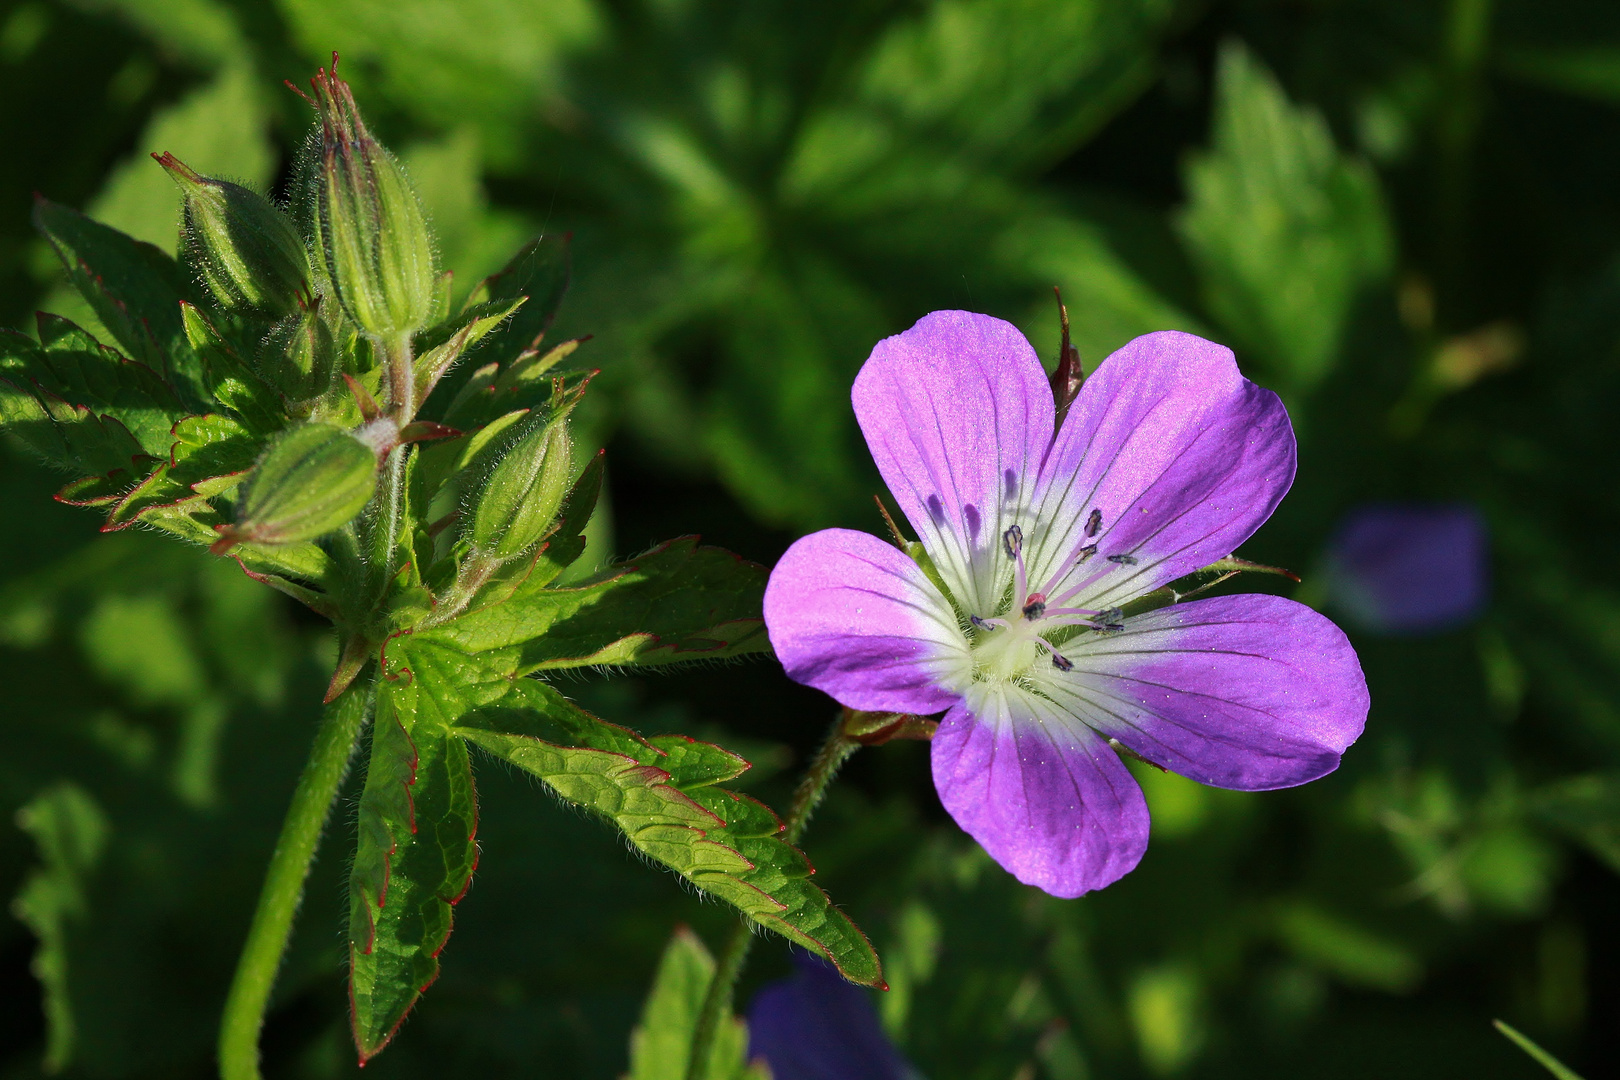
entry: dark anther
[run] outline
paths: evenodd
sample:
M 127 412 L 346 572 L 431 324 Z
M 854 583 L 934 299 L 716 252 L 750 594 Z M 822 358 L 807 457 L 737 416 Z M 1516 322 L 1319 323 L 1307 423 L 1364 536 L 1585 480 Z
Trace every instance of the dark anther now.
M 1065 657 L 1060 654 L 1054 652 L 1051 656 L 1053 666 L 1059 670 L 1065 672 L 1071 671 L 1073 667 L 1073 663 Z
M 1080 549 L 1077 564 L 1082 564 L 1097 554 L 1097 544 L 1090 544 Z
M 1022 609 L 1022 613 L 1025 618 L 1032 621 L 1042 618 L 1046 610 L 1047 602 L 1045 595 L 1041 593 L 1035 593 L 1030 595 L 1026 603 Z
M 1121 622 L 1123 615 L 1122 609 L 1116 607 L 1112 607 L 1098 612 L 1094 620 L 1099 623 L 1106 624 L 1112 624 Z
M 1009 558 L 1017 558 L 1021 552 L 1023 536 L 1020 525 L 1014 524 L 1003 533 L 1004 550 Z
M 1098 632 L 1113 633 L 1122 631 L 1126 628 L 1123 623 L 1111 623 L 1096 626 L 1095 628 Z
M 991 628 L 985 620 L 975 614 L 970 614 L 969 618 L 971 625 L 980 630 L 987 630 Z
M 1136 565 L 1138 561 L 1134 556 L 1122 554 L 1115 554 L 1107 556 L 1108 561 L 1122 565 Z
M 1088 538 L 1095 537 L 1100 530 L 1102 523 L 1102 515 L 1099 509 L 1094 508 L 1091 512 L 1088 518 L 1085 530 L 1085 536 Z

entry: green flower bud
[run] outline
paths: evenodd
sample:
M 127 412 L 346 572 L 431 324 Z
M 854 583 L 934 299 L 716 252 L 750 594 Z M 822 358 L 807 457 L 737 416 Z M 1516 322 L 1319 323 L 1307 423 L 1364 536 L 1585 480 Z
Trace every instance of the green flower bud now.
M 260 371 L 292 404 L 307 402 L 320 396 L 331 387 L 339 351 L 330 328 L 317 309 L 319 304 L 313 304 L 294 315 L 288 316 L 273 327 L 260 347 Z
M 318 155 L 307 172 L 311 229 L 332 291 L 355 324 L 372 337 L 395 339 L 414 333 L 430 321 L 435 299 L 436 277 L 429 233 L 421 205 L 400 163 L 374 139 L 364 125 L 347 84 L 336 76 L 336 56 L 331 73 L 324 69 L 311 81 L 316 95 L 311 101 L 320 116 L 320 139 L 313 151 Z
M 520 434 L 499 459 L 478 495 L 468 538 L 475 553 L 502 561 L 515 557 L 538 542 L 552 524 L 569 488 L 572 448 L 565 421 L 558 419 L 546 424 L 536 424 Z
M 222 537 L 210 548 L 216 555 L 241 542 L 284 544 L 310 540 L 340 528 L 359 514 L 369 500 L 376 486 L 377 456 L 373 448 L 340 427 L 321 423 L 309 423 L 284 431 L 259 462 L 247 482 L 236 525 L 217 527 Z
M 307 252 L 290 218 L 265 197 L 237 184 L 202 176 L 168 153 L 153 155 L 183 191 L 182 247 L 211 292 L 226 310 L 247 309 L 274 316 L 293 312 L 312 298 Z

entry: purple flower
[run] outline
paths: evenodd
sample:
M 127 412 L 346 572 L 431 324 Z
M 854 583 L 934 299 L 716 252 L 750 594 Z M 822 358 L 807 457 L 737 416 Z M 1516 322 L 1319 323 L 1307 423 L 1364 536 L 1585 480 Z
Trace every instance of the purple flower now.
M 914 1074 L 883 1031 L 867 990 L 848 982 L 825 960 L 794 950 L 795 973 L 789 978 L 770 983 L 759 991 L 748 1010 L 749 1060 L 764 1059 L 769 1063 L 773 1080 L 904 1080 Z
M 1270 595 L 1224 596 L 1125 615 L 1130 602 L 1231 553 L 1267 519 L 1293 482 L 1296 440 L 1279 398 L 1242 378 L 1229 350 L 1191 335 L 1166 331 L 1138 338 L 1105 360 L 1084 385 L 1059 431 L 1048 381 L 1032 348 L 1012 325 L 980 314 L 939 311 L 877 345 L 853 385 L 854 410 L 884 480 L 922 540 L 915 558 L 868 534 L 833 528 L 797 540 L 772 573 L 764 603 L 769 636 L 788 674 L 855 709 L 945 714 L 932 745 L 932 776 L 952 818 L 1020 880 L 1067 898 L 1110 884 L 1135 867 L 1147 846 L 1148 816 L 1143 794 L 1110 743 L 1205 784 L 1245 791 L 1298 785 L 1331 772 L 1363 728 L 1369 698 L 1358 660 L 1340 629 L 1304 605 Z
M 1465 504 L 1374 504 L 1357 507 L 1341 524 L 1328 546 L 1326 579 L 1331 601 L 1355 623 L 1371 631 L 1395 634 L 1416 634 L 1444 630 L 1467 623 L 1483 609 L 1488 596 L 1488 533 L 1479 511 Z

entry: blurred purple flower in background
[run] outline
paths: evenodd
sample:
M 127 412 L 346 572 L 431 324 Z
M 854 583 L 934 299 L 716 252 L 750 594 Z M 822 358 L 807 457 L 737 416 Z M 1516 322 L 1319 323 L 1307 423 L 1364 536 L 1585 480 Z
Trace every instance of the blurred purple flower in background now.
M 964 312 L 937 312 L 878 344 L 855 380 L 852 404 L 885 483 L 922 540 L 904 551 L 864 533 L 834 528 L 799 539 L 776 565 L 763 604 L 773 647 L 789 675 L 858 710 L 945 714 L 932 745 L 933 777 L 943 804 L 959 825 L 1020 880 L 1066 898 L 1106 886 L 1135 868 L 1146 848 L 1150 822 L 1143 794 L 1111 743 L 1202 783 L 1245 791 L 1298 785 L 1333 771 L 1364 725 L 1369 697 L 1357 657 L 1340 629 L 1304 605 L 1273 595 L 1226 596 L 1142 610 L 1133 602 L 1230 554 L 1268 518 L 1294 480 L 1296 440 L 1281 400 L 1241 376 L 1230 350 L 1189 334 L 1165 331 L 1138 338 L 1107 358 L 1082 385 L 1060 428 L 1047 375 L 1026 339 L 1006 321 Z
M 1325 584 L 1332 607 L 1362 629 L 1389 634 L 1422 634 L 1454 628 L 1475 619 L 1485 607 L 1489 591 L 1489 542 L 1486 524 L 1476 508 L 1462 503 L 1371 503 L 1349 512 L 1327 546 Z
M 770 1065 L 773 1080 L 903 1080 L 916 1075 L 884 1033 L 868 989 L 847 982 L 828 961 L 794 949 L 795 972 L 789 977 L 766 985 L 756 995 L 748 1011 L 749 1060 L 765 1059 Z

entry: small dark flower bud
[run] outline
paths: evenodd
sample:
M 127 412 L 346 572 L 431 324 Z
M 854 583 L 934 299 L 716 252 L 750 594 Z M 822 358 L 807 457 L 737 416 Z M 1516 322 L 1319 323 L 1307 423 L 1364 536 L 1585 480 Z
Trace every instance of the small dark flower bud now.
M 477 498 L 468 538 L 474 551 L 486 557 L 505 561 L 522 553 L 541 539 L 554 520 L 568 490 L 571 466 L 572 447 L 565 421 L 558 419 L 546 424 L 536 424 L 518 436 L 495 465 Z
M 357 516 L 369 500 L 376 486 L 377 456 L 374 449 L 339 426 L 311 422 L 285 431 L 264 455 L 248 479 L 235 525 L 217 527 L 222 537 L 210 549 L 218 554 L 241 542 L 277 544 L 307 541 L 338 529 Z
M 312 304 L 295 314 L 288 316 L 273 327 L 260 347 L 260 372 L 293 404 L 307 402 L 325 393 L 331 386 L 337 361 L 337 347 L 329 326 L 317 309 L 318 304 Z
M 154 156 L 181 188 L 184 196 L 181 246 L 220 305 L 227 310 L 247 309 L 273 316 L 294 312 L 312 297 L 307 252 L 289 216 L 263 196 L 237 184 L 202 176 L 168 153 Z
M 431 242 L 423 210 L 401 164 L 367 131 L 347 84 L 335 75 L 336 57 L 332 71 L 323 70 L 312 80 L 315 96 L 311 100 L 319 115 L 320 137 L 314 148 L 317 157 L 308 170 L 310 220 L 316 249 L 333 293 L 353 322 L 372 338 L 398 338 L 415 332 L 431 320 L 437 286 Z

